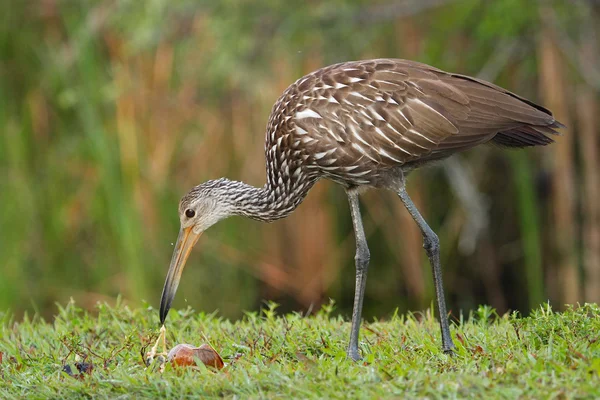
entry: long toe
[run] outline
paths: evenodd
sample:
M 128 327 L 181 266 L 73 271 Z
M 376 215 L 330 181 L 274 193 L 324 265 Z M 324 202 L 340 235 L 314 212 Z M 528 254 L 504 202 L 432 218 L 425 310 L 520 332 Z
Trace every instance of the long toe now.
M 347 352 L 347 357 L 351 359 L 356 362 L 362 360 L 362 358 L 359 353 L 357 349 L 352 349 L 354 350 L 349 349 Z
M 455 352 L 455 348 L 456 349 L 454 345 L 450 346 L 444 346 L 443 351 L 445 354 L 450 355 L 452 356 L 456 354 Z

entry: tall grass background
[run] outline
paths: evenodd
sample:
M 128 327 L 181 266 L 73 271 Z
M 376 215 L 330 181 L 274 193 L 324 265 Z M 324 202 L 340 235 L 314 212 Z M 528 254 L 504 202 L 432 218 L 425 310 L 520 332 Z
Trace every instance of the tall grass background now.
M 453 315 L 485 302 L 502 311 L 517 309 L 524 312 L 546 300 L 558 308 L 567 303 L 600 301 L 600 195 L 598 106 L 600 85 L 599 5 L 593 1 L 465 0 L 289 2 L 221 1 L 6 0 L 0 3 L 0 306 L 18 314 L 33 310 L 48 316 L 71 297 L 88 308 L 99 300 L 113 302 L 119 294 L 131 305 L 157 304 L 178 229 L 177 201 L 189 188 L 207 179 L 225 176 L 258 185 L 264 184 L 264 131 L 270 108 L 282 91 L 299 77 L 324 65 L 347 60 L 380 57 L 410 58 L 445 69 L 487 79 L 550 108 L 567 128 L 552 146 L 513 152 L 484 146 L 410 175 L 409 192 L 440 238 L 445 284 Z M 234 217 L 210 229 L 201 239 L 187 264 L 175 307 L 190 306 L 233 318 L 271 298 L 287 309 L 309 310 L 334 297 L 340 312 L 349 313 L 354 285 L 354 242 L 345 191 L 330 182 L 320 182 L 291 217 L 271 225 Z M 418 230 L 394 194 L 372 190 L 361 199 L 372 259 L 366 295 L 366 318 L 385 317 L 395 310 L 417 310 L 430 306 L 433 296 L 431 275 Z

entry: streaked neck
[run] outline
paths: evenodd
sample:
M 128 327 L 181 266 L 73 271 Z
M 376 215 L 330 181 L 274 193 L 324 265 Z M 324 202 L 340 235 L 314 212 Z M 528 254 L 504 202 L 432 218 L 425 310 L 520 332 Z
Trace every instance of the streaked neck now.
M 263 187 L 258 188 L 243 182 L 235 181 L 230 181 L 229 194 L 234 194 L 232 201 L 234 214 L 248 217 L 259 221 L 270 222 L 286 217 L 294 211 L 304 199 L 310 189 L 316 181 L 316 179 L 297 181 L 295 183 L 279 181 L 282 183 L 275 185 L 268 183 Z

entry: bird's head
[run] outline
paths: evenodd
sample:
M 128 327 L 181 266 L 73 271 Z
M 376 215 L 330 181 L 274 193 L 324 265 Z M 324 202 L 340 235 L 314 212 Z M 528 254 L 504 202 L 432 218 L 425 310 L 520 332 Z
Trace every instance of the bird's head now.
M 180 229 L 161 297 L 160 314 L 161 325 L 164 322 L 176 293 L 180 278 L 189 254 L 203 232 L 219 221 L 233 214 L 234 208 L 229 188 L 232 182 L 226 179 L 219 179 L 206 182 L 193 188 L 180 200 L 179 207 Z

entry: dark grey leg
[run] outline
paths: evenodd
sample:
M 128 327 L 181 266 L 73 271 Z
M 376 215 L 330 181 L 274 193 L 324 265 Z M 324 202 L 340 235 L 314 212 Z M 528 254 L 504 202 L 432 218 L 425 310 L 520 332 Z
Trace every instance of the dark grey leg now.
M 356 273 L 356 281 L 352 320 L 351 333 L 347 354 L 352 360 L 357 361 L 361 359 L 358 349 L 358 342 L 365 287 L 366 286 L 367 272 L 370 258 L 370 254 L 364 232 L 359 206 L 358 193 L 351 191 L 347 191 L 350 207 L 356 242 L 356 253 L 355 257 Z
M 432 269 L 438 307 L 442 337 L 442 348 L 445 353 L 451 353 L 455 346 L 452 340 L 449 328 L 445 300 L 440 262 L 440 255 L 439 240 L 436 234 L 428 225 L 417 209 L 407 193 L 403 185 L 398 194 L 408 211 L 419 227 L 422 233 L 424 242 L 423 246 L 429 258 Z

